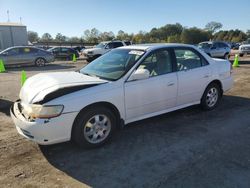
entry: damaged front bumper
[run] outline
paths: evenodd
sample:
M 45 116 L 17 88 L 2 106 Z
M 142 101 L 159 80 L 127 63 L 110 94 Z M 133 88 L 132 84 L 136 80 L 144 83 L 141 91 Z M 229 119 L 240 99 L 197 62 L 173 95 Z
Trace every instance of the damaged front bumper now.
M 10 110 L 10 113 L 15 125 L 18 132 L 18 133 L 26 138 L 35 142 L 42 145 L 46 145 L 58 143 L 68 141 L 71 139 L 71 131 L 74 120 L 77 115 L 77 112 L 65 113 L 63 113 L 59 116 L 54 118 L 48 119 L 42 119 L 28 120 L 22 113 L 20 107 L 20 101 L 16 101 L 13 105 Z

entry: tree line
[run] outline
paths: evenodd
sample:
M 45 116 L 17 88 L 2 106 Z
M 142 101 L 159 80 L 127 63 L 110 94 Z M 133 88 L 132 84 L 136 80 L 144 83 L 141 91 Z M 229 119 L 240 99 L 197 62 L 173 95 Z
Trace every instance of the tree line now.
M 103 41 L 108 41 L 113 39 L 122 40 L 128 40 L 134 43 L 159 43 L 163 42 L 174 43 L 179 43 L 196 44 L 203 41 L 213 40 L 217 40 L 231 42 L 242 42 L 250 38 L 250 30 L 247 30 L 247 32 L 244 32 L 238 29 L 234 30 L 219 30 L 224 26 L 218 22 L 209 22 L 204 28 L 190 27 L 192 28 L 185 27 L 178 23 L 174 24 L 168 24 L 164 26 L 157 28 L 152 28 L 149 32 L 141 31 L 135 34 L 133 33 L 127 33 L 121 30 L 115 35 L 112 31 L 108 31 L 102 32 L 95 28 L 88 30 L 90 29 L 84 30 L 82 37 L 68 37 L 58 32 L 54 39 L 49 33 L 44 33 L 40 38 L 37 32 L 32 31 L 28 31 L 28 38 L 30 42 L 61 42 L 84 43 L 97 43 Z

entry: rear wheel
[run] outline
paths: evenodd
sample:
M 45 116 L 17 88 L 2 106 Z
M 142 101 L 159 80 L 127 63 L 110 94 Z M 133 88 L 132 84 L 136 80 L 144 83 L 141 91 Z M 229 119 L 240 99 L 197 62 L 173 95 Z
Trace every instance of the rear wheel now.
M 244 54 L 239 54 L 240 57 L 243 57 Z
M 214 83 L 213 83 L 209 85 L 208 86 L 205 91 L 202 97 L 201 102 L 201 107 L 205 110 L 211 110 L 215 108 L 218 104 L 221 98 L 222 94 L 221 88 L 220 88 L 218 84 Z
M 100 146 L 107 142 L 112 136 L 115 130 L 116 117 L 113 115 L 112 111 L 107 108 L 102 107 L 99 107 L 95 108 L 91 108 L 87 110 L 85 110 L 79 114 L 74 124 L 72 132 L 72 139 L 80 146 L 86 148 L 91 148 Z
M 36 58 L 35 64 L 36 66 L 41 67 L 45 66 L 46 62 L 46 60 L 42 58 L 38 58 L 37 60 Z

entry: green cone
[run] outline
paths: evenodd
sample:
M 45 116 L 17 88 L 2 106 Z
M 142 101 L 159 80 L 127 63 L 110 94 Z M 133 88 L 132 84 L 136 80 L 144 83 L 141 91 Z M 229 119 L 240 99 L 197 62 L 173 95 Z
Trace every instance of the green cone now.
M 236 53 L 233 65 L 233 67 L 239 67 L 239 62 L 237 61 L 239 61 L 238 57 L 238 53 L 237 55 Z
M 23 86 L 27 78 L 26 73 L 23 69 L 21 75 L 21 86 Z
M 76 62 L 77 61 L 76 56 L 77 55 L 73 54 L 73 60 L 72 58 L 73 62 Z
M 0 59 L 0 73 L 3 72 L 5 72 L 5 67 L 2 59 Z

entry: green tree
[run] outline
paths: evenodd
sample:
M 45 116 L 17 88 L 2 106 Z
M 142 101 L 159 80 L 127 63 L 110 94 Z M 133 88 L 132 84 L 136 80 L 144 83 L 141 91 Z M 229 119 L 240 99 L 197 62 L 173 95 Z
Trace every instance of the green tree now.
M 68 38 L 60 33 L 57 33 L 56 38 L 55 36 L 55 41 L 60 42 L 65 42 L 67 39 Z
M 229 30 L 220 31 L 214 34 L 213 39 L 214 40 L 219 40 L 231 42 L 241 42 L 246 40 L 247 38 L 247 34 L 240 30 L 236 29 L 237 30 L 231 30 L 227 31 Z
M 95 28 L 94 28 L 90 30 L 88 29 L 84 31 L 84 38 L 87 42 L 92 43 L 98 43 L 99 41 L 100 36 L 101 32 Z
M 250 29 L 246 31 L 246 34 L 249 39 L 250 37 Z
M 81 42 L 81 39 L 77 37 L 70 37 L 68 40 L 68 41 L 73 43 L 77 43 Z
M 221 23 L 213 21 L 210 22 L 205 25 L 205 30 L 209 31 L 213 34 L 214 33 L 218 30 L 222 28 L 223 26 Z
M 114 33 L 111 31 L 109 32 L 104 32 L 99 35 L 99 40 L 104 41 L 109 41 L 114 39 L 115 37 Z
M 181 34 L 181 41 L 182 43 L 191 44 L 197 44 L 203 41 L 208 41 L 210 38 L 210 33 L 201 29 L 194 27 L 192 28 L 184 29 Z
M 119 30 L 116 37 L 118 40 L 132 40 L 131 34 L 130 36 L 128 33 L 127 33 L 121 30 Z
M 167 42 L 170 43 L 177 43 L 181 42 L 180 39 L 180 35 L 176 34 L 177 35 L 172 35 L 167 38 Z
M 36 42 L 39 40 L 39 37 L 37 32 L 32 31 L 28 31 L 27 33 L 28 35 L 28 39 L 31 43 Z
M 44 33 L 41 38 L 41 41 L 46 42 L 51 42 L 53 40 L 52 36 L 48 33 Z

